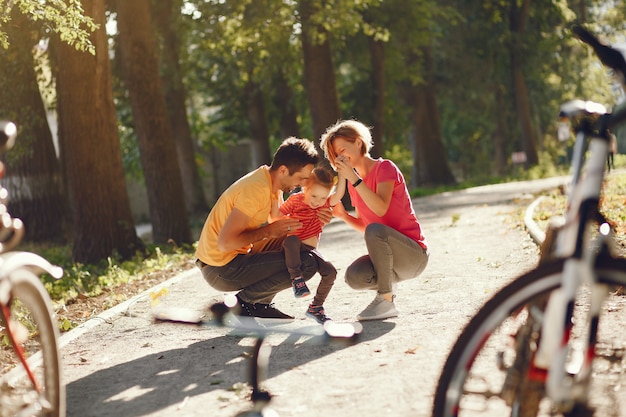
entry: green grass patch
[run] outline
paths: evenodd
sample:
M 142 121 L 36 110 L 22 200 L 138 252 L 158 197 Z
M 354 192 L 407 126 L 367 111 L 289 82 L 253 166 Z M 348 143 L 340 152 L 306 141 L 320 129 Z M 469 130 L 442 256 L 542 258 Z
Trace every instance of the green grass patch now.
M 600 208 L 603 215 L 614 225 L 615 237 L 620 247 L 626 247 L 626 173 L 614 173 L 605 177 L 601 195 Z M 543 194 L 543 198 L 536 208 L 533 214 L 533 220 L 537 223 L 540 228 L 545 229 L 550 218 L 558 215 L 563 216 L 566 210 L 567 198 L 564 190 L 553 190 Z
M 46 275 L 41 277 L 53 301 L 59 304 L 66 304 L 79 297 L 96 297 L 117 286 L 139 280 L 152 273 L 169 269 L 175 269 L 185 262 L 194 259 L 195 245 L 190 245 L 173 248 L 169 245 L 158 246 L 154 245 L 149 246 L 144 253 L 137 253 L 134 258 L 127 260 L 122 260 L 111 257 L 95 265 L 87 265 L 71 262 L 71 247 L 24 245 L 21 249 L 39 254 L 55 265 L 61 266 L 64 270 L 64 276 L 58 280 Z

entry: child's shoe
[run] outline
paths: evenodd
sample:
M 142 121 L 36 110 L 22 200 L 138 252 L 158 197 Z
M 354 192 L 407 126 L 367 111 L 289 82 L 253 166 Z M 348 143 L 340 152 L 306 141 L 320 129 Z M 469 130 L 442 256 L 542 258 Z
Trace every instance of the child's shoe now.
M 312 318 L 316 320 L 318 323 L 323 324 L 327 321 L 332 320 L 330 317 L 326 316 L 323 306 L 316 306 L 312 304 L 310 304 L 305 315 Z
M 294 289 L 294 294 L 296 298 L 300 298 L 305 297 L 310 295 L 310 291 L 303 277 L 298 277 L 292 280 L 293 291 Z

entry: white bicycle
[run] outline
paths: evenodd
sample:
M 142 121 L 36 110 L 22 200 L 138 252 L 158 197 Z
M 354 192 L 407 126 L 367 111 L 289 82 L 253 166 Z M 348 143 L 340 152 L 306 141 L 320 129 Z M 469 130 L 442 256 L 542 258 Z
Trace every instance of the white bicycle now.
M 593 416 L 594 407 L 589 395 L 596 376 L 592 371 L 594 362 L 602 356 L 623 355 L 623 347 L 612 345 L 613 333 L 603 333 L 601 324 L 616 325 L 602 307 L 614 289 L 626 286 L 626 259 L 615 255 L 611 226 L 600 211 L 600 200 L 609 146 L 609 130 L 626 120 L 626 111 L 608 113 L 603 105 L 586 101 L 575 100 L 562 105 L 560 115 L 569 119 L 576 134 L 576 141 L 572 164 L 572 178 L 565 216 L 559 221 L 551 222 L 542 245 L 540 262 L 536 268 L 521 276 L 503 288 L 481 307 L 459 336 L 444 365 L 437 385 L 433 406 L 433 417 L 470 416 L 507 416 L 526 417 L 542 415 Z M 574 34 L 592 47 L 602 62 L 614 70 L 623 83 L 626 75 L 626 62 L 620 52 L 600 42 L 583 27 L 575 27 Z
M 65 417 L 65 391 L 61 379 L 61 372 L 58 342 L 59 333 L 50 298 L 38 275 L 46 273 L 55 278 L 60 278 L 63 273 L 61 268 L 50 264 L 47 260 L 33 253 L 16 251 L 11 252 L 23 238 L 24 229 L 21 221 L 10 216 L 6 209 L 7 197 L 6 189 L 0 187 L 0 354 L 2 360 L 0 370 L 0 417 L 30 417 L 34 416 L 57 417 Z M 0 122 L 0 151 L 5 151 L 13 145 L 16 135 L 16 126 L 9 122 Z

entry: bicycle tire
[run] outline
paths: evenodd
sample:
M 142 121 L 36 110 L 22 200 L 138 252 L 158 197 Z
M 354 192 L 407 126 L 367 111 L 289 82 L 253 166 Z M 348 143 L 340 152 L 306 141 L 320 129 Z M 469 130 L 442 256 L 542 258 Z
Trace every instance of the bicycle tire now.
M 12 404 L 17 408 L 16 412 L 18 416 L 21 408 L 42 409 L 33 415 L 49 417 L 65 417 L 66 411 L 66 405 L 65 388 L 62 383 L 60 357 L 58 347 L 59 331 L 55 321 L 53 320 L 54 314 L 49 296 L 45 288 L 36 274 L 28 268 L 22 268 L 11 272 L 11 285 L 12 305 L 16 305 L 16 300 L 22 304 L 24 311 L 30 315 L 32 321 L 36 326 L 36 332 L 38 340 L 38 356 L 34 356 L 29 359 L 29 365 L 33 368 L 37 367 L 39 361 L 33 359 L 41 359 L 41 365 L 36 372 L 38 383 L 41 387 L 41 393 L 37 393 L 25 374 L 23 368 L 17 367 L 3 377 L 3 381 L 11 387 L 13 399 L 20 396 L 25 399 L 19 401 L 31 404 Z M 0 311 L 1 319 L 6 323 L 6 318 Z M 30 392 L 25 397 L 22 389 Z M 39 404 L 32 404 L 33 397 Z
M 492 336 L 497 338 L 500 327 L 505 327 L 521 309 L 531 301 L 545 296 L 561 286 L 561 278 L 564 260 L 557 260 L 540 264 L 534 269 L 522 275 L 501 289 L 480 308 L 463 330 L 450 351 L 442 369 L 433 400 L 433 417 L 463 417 L 471 415 L 492 416 L 521 416 L 536 415 L 542 396 L 542 387 L 533 387 L 508 403 L 500 397 L 503 390 L 497 386 L 504 383 L 506 369 L 499 369 L 498 362 L 495 358 L 486 359 L 495 352 L 489 352 Z M 595 268 L 599 283 L 614 286 L 624 286 L 626 282 L 626 260 L 605 257 L 597 259 Z M 481 382 L 481 375 L 473 375 L 474 367 L 484 364 L 489 367 L 484 372 L 490 376 L 482 381 L 486 384 L 484 393 L 476 392 L 467 385 Z M 465 406 L 474 401 L 480 402 L 484 400 L 482 407 L 494 407 L 492 413 L 484 408 L 472 415 L 472 410 L 466 410 Z M 525 412 L 520 411 L 520 406 L 525 408 Z M 486 386 L 490 383 L 496 388 Z M 505 349 L 509 355 L 511 349 Z

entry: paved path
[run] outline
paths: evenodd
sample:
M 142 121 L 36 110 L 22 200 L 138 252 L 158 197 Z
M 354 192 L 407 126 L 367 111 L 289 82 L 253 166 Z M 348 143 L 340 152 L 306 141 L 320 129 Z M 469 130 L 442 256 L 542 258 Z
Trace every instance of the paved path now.
M 397 306 L 401 313 L 399 317 L 380 322 L 365 323 L 361 341 L 353 346 L 317 344 L 306 338 L 271 335 L 266 344 L 271 347 L 270 368 L 264 386 L 275 395 L 272 405 L 281 416 L 429 416 L 435 386 L 443 361 L 456 336 L 474 312 L 493 292 L 536 263 L 538 250 L 526 231 L 519 226 L 525 207 L 533 200 L 531 193 L 561 185 L 563 178 L 488 186 L 416 199 L 415 206 L 431 249 L 431 261 L 423 275 L 399 286 Z M 63 336 L 63 351 L 68 397 L 68 417 L 199 416 L 232 416 L 247 408 L 246 358 L 254 339 L 232 335 L 228 330 L 152 322 L 150 297 L 145 294 Z M 325 228 L 320 249 L 339 269 L 339 278 L 327 302 L 327 313 L 338 322 L 350 322 L 373 298 L 373 293 L 352 291 L 343 281 L 342 272 L 351 260 L 366 252 L 361 236 L 336 219 Z M 186 307 L 201 310 L 214 301 L 221 301 L 223 294 L 211 289 L 201 278 L 199 271 L 192 270 L 168 282 L 169 294 L 162 298 L 162 305 Z M 317 325 L 303 316 L 308 302 L 294 299 L 288 290 L 274 299 L 279 308 L 298 317 L 289 328 L 309 328 Z

